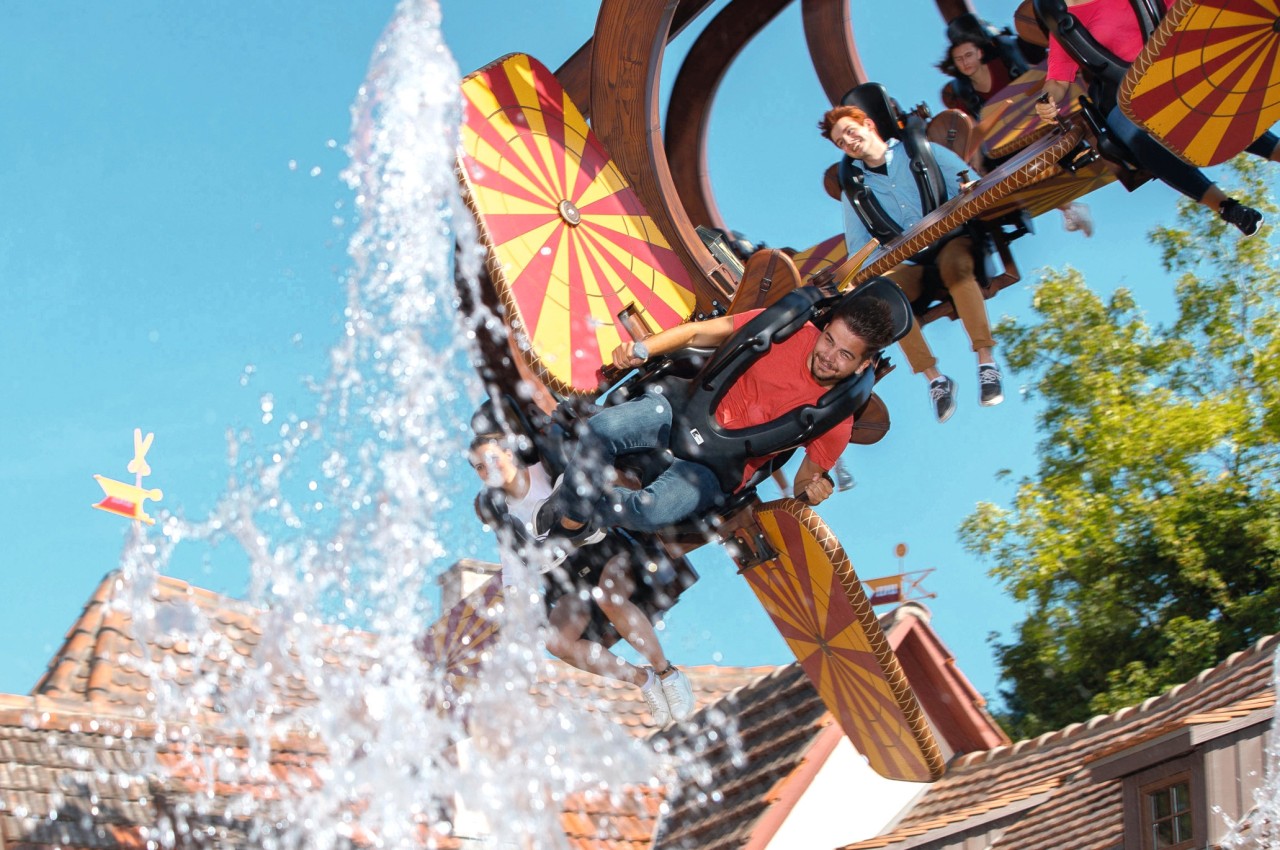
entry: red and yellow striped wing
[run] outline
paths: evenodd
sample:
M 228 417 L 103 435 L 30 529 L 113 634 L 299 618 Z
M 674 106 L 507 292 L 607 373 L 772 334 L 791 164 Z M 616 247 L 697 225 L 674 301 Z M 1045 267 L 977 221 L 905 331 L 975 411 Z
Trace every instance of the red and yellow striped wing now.
M 598 388 L 597 371 L 626 335 L 617 314 L 633 303 L 652 330 L 678 325 L 691 315 L 695 298 L 688 273 L 552 73 L 531 57 L 515 53 L 467 77 L 462 84 L 465 109 L 460 166 L 462 180 L 490 255 L 490 274 L 508 310 L 507 320 L 520 351 L 536 374 L 556 391 L 567 394 L 591 392 Z
M 478 589 L 453 606 L 443 617 L 430 627 L 420 641 L 419 645 L 428 663 L 451 676 L 469 678 L 474 676 L 483 659 L 485 650 L 492 644 L 498 633 L 497 613 L 503 601 L 502 576 L 494 576 Z
M 1130 68 L 1120 88 L 1119 103 L 1125 114 L 1195 166 L 1217 165 L 1239 153 L 1280 118 L 1280 0 L 1177 0 Z
M 983 152 L 992 159 L 998 159 L 1019 151 L 1050 133 L 1055 127 L 1054 123 L 1040 119 L 1035 113 L 1035 103 L 1041 92 L 1046 73 L 1045 63 L 1033 67 L 1010 83 L 986 104 L 981 113 L 978 128 L 983 139 L 982 146 Z M 1078 98 L 1084 92 L 1078 84 L 1072 83 L 1063 99 L 1062 115 L 1070 114 L 1078 110 Z
M 922 711 L 885 637 L 859 580 L 838 541 L 815 512 L 792 498 L 757 506 L 754 514 L 778 557 L 743 573 L 841 728 L 878 773 L 888 778 L 915 781 L 936 781 L 945 769 L 942 757 Z
M 824 269 L 836 266 L 845 260 L 847 256 L 844 234 L 838 234 L 794 255 L 792 259 L 796 266 L 802 280 L 806 280 Z

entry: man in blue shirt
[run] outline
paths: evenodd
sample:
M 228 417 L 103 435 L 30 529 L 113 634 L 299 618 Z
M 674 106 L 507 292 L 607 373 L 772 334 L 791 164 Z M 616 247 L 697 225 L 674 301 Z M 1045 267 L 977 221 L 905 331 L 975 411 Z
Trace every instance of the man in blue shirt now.
M 884 214 L 906 232 L 926 215 L 909 154 L 899 139 L 883 140 L 874 121 L 861 108 L 841 105 L 827 112 L 819 124 L 820 131 L 850 159 L 846 164 Z M 983 297 L 975 273 L 975 253 L 971 238 L 962 234 L 949 239 L 927 263 L 935 265 L 977 355 L 980 403 L 987 407 L 1003 401 L 1001 375 L 993 357 L 994 343 Z M 931 403 L 938 421 L 943 423 L 955 412 L 955 382 L 937 369 L 937 362 L 915 323 L 909 333 L 899 342 L 912 371 L 928 378 Z M 854 253 L 875 237 L 846 192 L 842 193 L 847 251 Z M 914 302 L 923 292 L 926 266 L 913 258 L 887 273 Z M 957 174 L 969 168 L 958 156 L 946 148 L 925 142 L 931 149 L 944 183 L 953 187 Z

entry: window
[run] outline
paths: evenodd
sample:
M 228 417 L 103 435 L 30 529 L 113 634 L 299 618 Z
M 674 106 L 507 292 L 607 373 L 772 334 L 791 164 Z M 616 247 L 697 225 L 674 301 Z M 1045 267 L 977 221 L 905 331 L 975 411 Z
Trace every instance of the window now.
M 1200 759 L 1185 757 L 1167 762 L 1137 774 L 1134 779 L 1131 813 L 1137 815 L 1138 824 L 1131 826 L 1133 841 L 1126 841 L 1125 847 L 1134 850 L 1193 850 L 1205 845 L 1205 805 L 1202 799 L 1203 773 Z
M 1163 787 L 1145 792 L 1147 812 L 1150 821 L 1150 846 L 1155 849 L 1189 847 L 1193 841 L 1191 799 L 1189 777 Z

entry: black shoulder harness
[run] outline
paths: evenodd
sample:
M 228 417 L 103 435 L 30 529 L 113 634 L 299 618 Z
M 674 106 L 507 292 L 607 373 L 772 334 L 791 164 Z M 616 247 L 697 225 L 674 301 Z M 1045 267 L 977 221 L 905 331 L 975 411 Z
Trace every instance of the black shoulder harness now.
M 1129 66 L 1097 41 L 1070 12 L 1065 0 L 1033 0 L 1035 11 L 1062 46 L 1083 69 L 1088 79 L 1100 80 L 1113 87 L 1118 87 Z M 1141 31 L 1144 42 L 1149 39 L 1163 16 L 1163 11 L 1154 0 L 1130 0 Z
M 531 538 L 522 522 L 515 521 L 510 515 L 507 507 L 505 495 L 500 491 L 486 486 L 476 496 L 474 505 L 477 516 L 501 536 L 505 534 L 512 535 L 509 543 L 515 550 L 532 542 Z
M 798 407 L 769 422 L 745 428 L 732 429 L 721 426 L 713 413 L 731 384 L 776 343 L 784 341 L 812 319 L 822 321 L 845 295 L 829 295 L 816 287 L 802 287 L 792 291 L 732 335 L 693 380 L 665 387 L 674 400 L 670 448 L 676 457 L 696 461 L 714 469 L 726 494 L 735 492 L 741 484 L 744 467 L 748 458 L 772 456 L 795 448 L 818 437 L 856 413 L 868 401 L 876 379 L 872 367 L 833 386 L 814 404 Z
M 923 124 L 915 116 L 911 116 L 901 137 L 903 152 L 909 157 L 910 169 L 916 182 L 921 204 L 922 215 L 927 215 L 948 199 L 946 182 L 940 171 L 931 146 L 924 136 Z M 870 234 L 883 244 L 904 233 L 901 224 L 888 215 L 873 193 L 866 189 L 863 169 L 855 166 L 851 157 L 844 155 L 839 166 L 839 179 L 846 197 Z

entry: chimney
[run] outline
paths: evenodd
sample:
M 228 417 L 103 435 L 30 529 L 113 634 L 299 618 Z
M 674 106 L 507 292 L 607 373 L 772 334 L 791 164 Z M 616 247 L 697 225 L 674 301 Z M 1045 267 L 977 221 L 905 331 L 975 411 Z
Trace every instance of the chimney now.
M 464 558 L 456 562 L 443 572 L 436 580 L 441 592 L 440 612 L 447 612 L 462 599 L 477 589 L 491 577 L 500 573 L 500 565 L 468 558 Z

